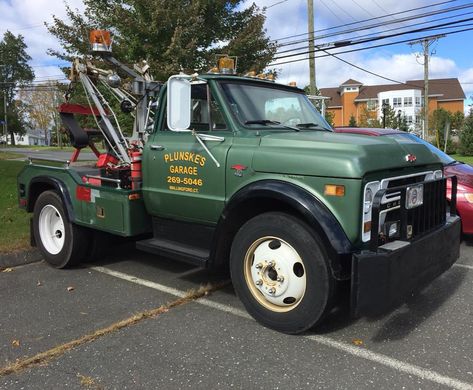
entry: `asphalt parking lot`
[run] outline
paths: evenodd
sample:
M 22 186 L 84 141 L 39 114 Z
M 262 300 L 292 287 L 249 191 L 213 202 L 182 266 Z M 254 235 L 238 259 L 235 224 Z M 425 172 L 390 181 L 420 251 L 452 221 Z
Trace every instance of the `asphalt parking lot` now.
M 473 389 L 473 241 L 462 242 L 461 257 L 454 267 L 399 309 L 381 318 L 352 320 L 344 307 L 334 312 L 322 326 L 303 335 L 289 336 L 268 330 L 249 318 L 229 284 L 223 284 L 227 277 L 124 248 L 116 251 L 99 262 L 69 270 L 56 270 L 41 262 L 14 268 L 0 274 L 0 389 L 209 389 L 218 388 L 273 389 L 356 388 L 425 389 L 440 388 Z M 211 282 L 215 292 L 194 294 L 197 288 Z

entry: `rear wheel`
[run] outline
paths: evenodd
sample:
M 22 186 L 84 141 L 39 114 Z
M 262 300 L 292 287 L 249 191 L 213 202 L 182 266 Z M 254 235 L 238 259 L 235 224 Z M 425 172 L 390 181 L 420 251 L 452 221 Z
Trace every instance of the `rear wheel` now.
M 287 333 L 300 333 L 312 327 L 319 322 L 330 309 L 334 290 L 334 282 L 327 263 L 327 256 L 322 244 L 307 225 L 298 219 L 283 213 L 272 212 L 260 215 L 245 223 L 235 237 L 231 252 L 230 265 L 232 279 L 236 292 L 250 314 L 257 320 L 266 326 Z
M 33 228 L 35 240 L 45 259 L 48 263 L 57 268 L 63 268 L 78 263 L 86 254 L 88 246 L 88 232 L 86 229 L 73 224 L 68 219 L 61 198 L 55 191 L 44 191 L 38 198 L 35 204 L 33 219 Z

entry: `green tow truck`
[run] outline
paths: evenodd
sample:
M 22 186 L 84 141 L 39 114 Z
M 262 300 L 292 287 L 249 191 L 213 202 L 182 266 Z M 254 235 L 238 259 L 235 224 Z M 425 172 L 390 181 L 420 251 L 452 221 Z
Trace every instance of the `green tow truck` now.
M 265 326 L 287 333 L 299 333 L 319 323 L 335 304 L 339 286 L 350 284 L 351 310 L 357 316 L 377 314 L 398 305 L 415 290 L 424 286 L 449 268 L 459 256 L 461 222 L 455 211 L 456 178 L 443 177 L 441 162 L 423 145 L 381 137 L 369 137 L 335 133 L 314 108 L 302 90 L 257 77 L 235 75 L 229 58 L 220 59 L 220 67 L 207 74 L 172 76 L 165 85 L 152 81 L 146 74 L 121 66 L 104 47 L 95 50 L 111 65 L 134 76 L 135 92 L 139 97 L 121 105 L 136 110 L 134 140 L 127 140 L 105 122 L 114 118 L 96 84 L 105 80 L 118 92 L 117 75 L 90 71 L 90 66 L 76 62 L 76 78 L 90 87 L 91 106 L 82 112 L 94 117 L 109 146 L 107 154 L 100 155 L 98 163 L 70 161 L 60 164 L 45 161 L 29 162 L 18 176 L 19 205 L 32 213 L 32 239 L 50 265 L 61 268 L 85 259 L 104 233 L 135 239 L 138 249 L 204 267 L 229 267 L 234 288 L 250 314 Z M 78 150 L 89 144 L 88 133 L 72 119 L 78 112 L 66 107 L 60 112 Z M 453 180 L 451 202 L 446 202 L 446 180 Z

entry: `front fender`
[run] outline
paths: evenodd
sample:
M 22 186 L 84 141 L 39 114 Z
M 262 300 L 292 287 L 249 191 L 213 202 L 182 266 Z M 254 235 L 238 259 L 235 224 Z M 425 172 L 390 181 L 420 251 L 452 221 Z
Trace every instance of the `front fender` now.
M 340 224 L 323 202 L 308 191 L 292 183 L 269 179 L 253 182 L 242 188 L 231 197 L 226 206 L 218 223 L 215 236 L 214 250 L 210 261 L 214 263 L 220 263 L 228 256 L 230 248 L 225 249 L 225 245 L 230 245 L 234 235 L 247 220 L 261 213 L 271 211 L 288 211 L 298 216 L 313 229 L 320 238 L 325 246 L 330 257 L 333 274 L 339 279 L 344 278 L 349 261 L 342 261 L 350 257 L 353 249 L 352 245 Z

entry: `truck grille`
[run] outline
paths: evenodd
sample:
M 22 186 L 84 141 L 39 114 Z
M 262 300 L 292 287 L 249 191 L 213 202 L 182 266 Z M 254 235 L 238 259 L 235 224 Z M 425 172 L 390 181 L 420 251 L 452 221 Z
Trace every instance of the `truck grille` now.
M 376 194 L 373 201 L 370 250 L 376 251 L 378 246 L 396 240 L 408 241 L 413 240 L 438 228 L 446 223 L 447 209 L 446 186 L 447 180 L 452 180 L 452 190 L 450 210 L 450 214 L 455 214 L 456 206 L 456 191 L 457 181 L 455 177 L 434 180 L 420 181 L 416 180 L 408 184 L 380 189 Z M 414 208 L 410 209 L 406 207 L 406 199 L 407 189 L 415 183 L 423 185 L 423 204 Z M 393 225 L 398 226 L 397 233 L 390 236 L 385 230 Z

